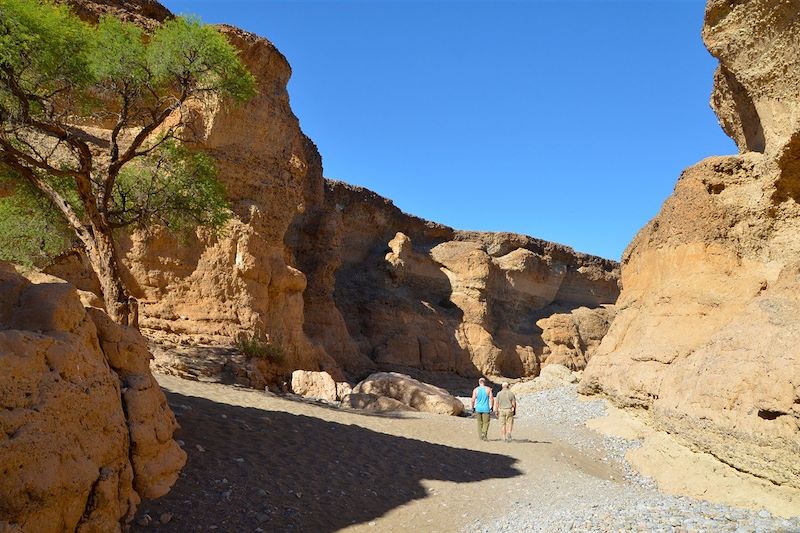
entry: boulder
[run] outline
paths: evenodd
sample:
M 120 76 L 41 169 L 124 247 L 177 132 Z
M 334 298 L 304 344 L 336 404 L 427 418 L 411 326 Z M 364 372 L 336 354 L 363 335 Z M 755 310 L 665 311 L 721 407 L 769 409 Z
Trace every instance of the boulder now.
M 352 386 L 347 382 L 336 382 L 336 392 L 337 400 L 343 400 L 346 396 L 352 392 Z
M 561 387 L 577 383 L 579 380 L 578 375 L 565 366 L 560 364 L 550 364 L 543 367 L 539 376 L 531 380 L 524 381 L 514 384 L 509 388 L 516 394 L 534 393 L 543 390 Z
M 45 532 L 72 531 L 121 531 L 143 497 L 152 498 L 164 495 L 175 481 L 187 457 L 171 437 L 177 425 L 164 396 L 150 373 L 146 340 L 133 329 L 115 324 L 99 309 L 84 310 L 75 287 L 50 276 L 36 276 L 37 284 L 25 279 L 6 263 L 0 263 L 0 371 L 0 433 L 6 437 L 0 440 L 0 507 L 3 523 L 12 530 Z
M 416 410 L 401 402 L 393 398 L 365 393 L 350 393 L 343 397 L 342 402 L 342 407 L 349 409 L 355 409 L 376 412 L 416 411 Z
M 415 410 L 440 414 L 455 415 L 460 415 L 464 409 L 462 402 L 443 389 L 414 379 L 407 375 L 391 372 L 379 372 L 371 375 L 353 389 L 353 393 L 365 393 L 380 397 L 386 397 L 394 399 Z
M 291 388 L 294 393 L 306 397 L 320 399 L 332 402 L 337 401 L 338 395 L 337 384 L 328 372 L 323 372 L 299 370 L 292 371 Z

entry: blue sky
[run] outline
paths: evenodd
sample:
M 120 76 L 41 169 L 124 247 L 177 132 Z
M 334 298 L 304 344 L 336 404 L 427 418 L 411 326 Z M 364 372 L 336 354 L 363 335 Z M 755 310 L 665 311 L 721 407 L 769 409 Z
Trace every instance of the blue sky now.
M 286 56 L 294 69 L 289 88 L 292 106 L 305 132 L 318 144 L 327 177 L 365 186 L 391 199 L 404 211 L 462 229 L 517 232 L 562 243 L 581 251 L 617 259 L 639 228 L 657 213 L 683 168 L 708 156 L 736 152 L 734 144 L 723 134 L 708 103 L 716 61 L 705 49 L 700 38 L 704 1 L 553 2 L 403 1 L 210 1 L 166 0 L 165 5 L 176 13 L 194 13 L 208 23 L 227 22 L 269 38 Z

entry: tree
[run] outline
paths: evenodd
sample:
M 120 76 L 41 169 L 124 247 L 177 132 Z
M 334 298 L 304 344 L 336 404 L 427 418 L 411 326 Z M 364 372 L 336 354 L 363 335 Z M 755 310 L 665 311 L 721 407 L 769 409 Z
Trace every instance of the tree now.
M 108 313 L 116 321 L 127 325 L 131 311 L 129 293 L 121 277 L 115 232 L 124 226 L 161 224 L 174 229 L 197 224 L 219 229 L 229 216 L 223 188 L 219 184 L 211 157 L 178 142 L 187 125 L 190 108 L 217 98 L 240 103 L 255 95 L 255 81 L 221 33 L 193 18 L 171 18 L 149 35 L 136 25 L 105 16 L 95 27 L 80 20 L 66 7 L 53 4 L 50 0 L 0 0 L 0 175 L 18 183 L 14 190 L 38 195 L 67 223 L 84 249 L 101 286 Z M 0 209 L 0 216 L 14 216 L 10 209 Z

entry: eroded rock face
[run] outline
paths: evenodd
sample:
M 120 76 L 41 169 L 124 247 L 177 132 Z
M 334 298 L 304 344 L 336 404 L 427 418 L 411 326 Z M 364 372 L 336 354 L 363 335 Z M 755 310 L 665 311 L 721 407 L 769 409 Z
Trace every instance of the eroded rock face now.
M 574 371 L 584 369 L 588 361 L 594 354 L 606 334 L 615 315 L 615 307 L 611 305 L 606 305 L 601 307 L 593 308 L 580 307 L 568 313 L 558 313 L 537 321 L 536 325 L 542 329 L 542 338 L 547 345 L 542 356 L 542 366 L 556 364 L 563 365 Z
M 712 1 L 708 4 L 704 36 L 711 52 L 720 59 L 721 71 L 728 70 L 741 87 L 735 88 L 717 74 L 714 95 L 723 104 L 714 104 L 724 128 L 739 144 L 741 155 L 709 158 L 685 170 L 657 217 L 641 230 L 623 256 L 622 280 L 624 289 L 617 304 L 618 314 L 596 354 L 589 362 L 580 388 L 585 392 L 605 392 L 619 405 L 648 408 L 656 425 L 674 434 L 694 448 L 712 454 L 737 469 L 786 486 L 800 488 L 800 332 L 797 317 L 800 289 L 797 259 L 800 255 L 800 174 L 798 170 L 798 126 L 794 110 L 800 102 L 797 69 L 783 69 L 798 62 L 800 2 L 753 1 L 740 3 Z M 759 124 L 765 138 L 763 147 L 751 133 Z M 725 100 L 725 91 L 739 99 Z
M 734 139 L 741 151 L 776 152 L 799 128 L 797 89 L 800 85 L 800 58 L 796 53 L 800 46 L 800 21 L 798 17 L 799 4 L 795 1 L 759 0 L 744 2 L 732 2 L 728 0 L 710 0 L 706 8 L 703 38 L 709 50 L 720 62 L 715 76 L 711 102 L 726 133 Z
M 144 339 L 134 330 L 111 323 L 107 316 L 97 309 L 85 310 L 74 287 L 55 278 L 39 276 L 34 284 L 21 276 L 8 263 L 0 263 L 0 374 L 0 435 L 0 529 L 17 526 L 23 531 L 121 531 L 121 524 L 131 517 L 142 497 L 153 498 L 165 494 L 174 482 L 187 457 L 171 437 L 177 425 L 164 397 L 147 368 L 150 358 Z
M 454 415 L 460 415 L 464 408 L 462 402 L 443 389 L 414 379 L 409 376 L 392 372 L 380 372 L 371 375 L 355 387 L 347 402 L 354 407 L 363 403 L 367 405 L 372 403 L 369 398 L 362 395 L 391 398 L 415 410 L 439 414 Z
M 614 302 L 618 294 L 617 263 L 577 253 L 566 247 L 520 235 L 462 232 L 402 213 L 390 201 L 364 189 L 330 181 L 326 183 L 324 206 L 295 221 L 286 240 L 293 248 L 300 268 L 309 274 L 309 288 L 305 295 L 306 309 L 316 310 L 306 314 L 306 331 L 340 361 L 342 335 L 348 334 L 350 351 L 356 349 L 381 369 L 400 369 L 404 367 L 474 376 L 481 374 L 517 376 L 537 375 L 545 347 L 535 321 L 559 311 Z M 337 267 L 321 276 L 311 275 L 331 263 Z M 336 316 L 336 335 L 331 335 L 329 316 Z
M 279 362 L 249 362 L 247 379 L 255 386 L 286 380 L 293 370 L 326 371 L 337 381 L 360 378 L 376 370 L 407 367 L 472 376 L 485 374 L 515 377 L 538 374 L 545 345 L 535 324 L 541 318 L 581 306 L 593 307 L 614 302 L 619 292 L 617 263 L 574 252 L 570 248 L 520 235 L 462 232 L 403 213 L 389 201 L 368 190 L 322 179 L 321 158 L 292 113 L 286 88 L 291 72 L 286 59 L 268 40 L 225 25 L 222 29 L 257 80 L 259 95 L 238 108 L 219 101 L 196 107 L 187 141 L 209 152 L 215 158 L 235 216 L 221 236 L 212 236 L 200 229 L 187 243 L 158 230 L 122 238 L 127 283 L 140 303 L 140 325 L 152 338 L 179 335 L 195 343 L 227 345 L 242 332 L 257 333 L 279 344 L 284 355 Z M 69 0 L 88 19 L 110 10 L 150 28 L 169 16 L 144 0 Z M 49 270 L 88 291 L 98 290 L 79 257 L 67 255 Z

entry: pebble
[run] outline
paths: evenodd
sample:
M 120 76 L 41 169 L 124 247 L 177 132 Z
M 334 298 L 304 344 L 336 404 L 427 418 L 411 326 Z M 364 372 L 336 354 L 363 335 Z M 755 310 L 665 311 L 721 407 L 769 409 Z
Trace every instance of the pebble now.
M 165 512 L 160 515 L 159 520 L 161 524 L 165 524 L 169 523 L 172 519 L 173 518 L 173 514 L 168 512 Z
M 146 527 L 152 523 L 152 517 L 148 514 L 146 513 L 142 515 L 137 519 L 137 524 L 142 527 Z
M 533 488 L 520 487 L 514 502 L 501 516 L 474 521 L 465 528 L 465 532 L 493 532 L 497 531 L 530 532 L 612 532 L 620 531 L 665 532 L 800 532 L 800 516 L 789 519 L 776 517 L 766 510 L 747 510 L 690 498 L 659 493 L 653 480 L 638 473 L 624 458 L 628 450 L 641 446 L 641 442 L 605 436 L 585 427 L 586 420 L 606 415 L 605 401 L 599 400 L 586 401 L 579 398 L 575 384 L 519 396 L 517 418 L 537 419 L 546 431 L 575 448 L 624 471 L 625 479 L 616 481 L 600 479 L 578 471 L 570 472 L 553 489 L 563 494 L 563 498 L 542 500 Z

